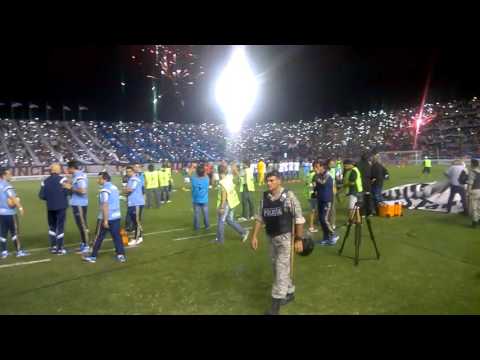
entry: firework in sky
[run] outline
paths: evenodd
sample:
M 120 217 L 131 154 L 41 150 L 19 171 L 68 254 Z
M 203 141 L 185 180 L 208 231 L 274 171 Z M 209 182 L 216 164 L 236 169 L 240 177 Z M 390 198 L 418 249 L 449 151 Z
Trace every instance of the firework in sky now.
M 132 54 L 130 57 L 132 62 L 140 66 L 145 74 L 146 78 L 159 81 L 167 81 L 172 84 L 176 94 L 180 96 L 186 88 L 193 87 L 204 74 L 203 66 L 199 62 L 199 57 L 195 53 L 195 47 L 191 45 L 145 45 L 143 46 L 136 46 L 132 47 Z M 182 107 L 185 102 L 182 97 L 181 101 Z

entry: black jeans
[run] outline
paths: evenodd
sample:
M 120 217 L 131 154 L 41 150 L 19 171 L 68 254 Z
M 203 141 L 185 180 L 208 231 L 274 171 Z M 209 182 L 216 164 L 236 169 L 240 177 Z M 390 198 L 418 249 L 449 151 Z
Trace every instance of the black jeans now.
M 332 209 L 332 202 L 330 202 L 318 201 L 318 211 L 319 221 L 322 228 L 323 234 L 323 240 L 329 240 L 331 239 L 334 232 L 332 225 L 329 220 L 330 218 L 330 213 Z
M 384 201 L 383 200 L 382 189 L 383 185 L 373 184 L 371 190 L 372 190 L 371 193 L 373 200 L 374 204 L 374 208 L 377 213 L 378 211 L 379 203 Z
M 361 211 L 361 215 L 365 216 L 369 216 L 373 214 L 374 212 L 374 202 L 373 198 L 372 193 L 368 192 L 369 193 L 365 192 L 363 195 Z
M 464 210 L 464 213 L 468 213 L 468 209 L 466 200 L 466 196 L 465 187 L 461 186 L 450 185 L 450 194 L 447 205 L 447 212 L 450 212 L 453 205 L 453 199 L 456 194 L 460 194 L 462 206 Z

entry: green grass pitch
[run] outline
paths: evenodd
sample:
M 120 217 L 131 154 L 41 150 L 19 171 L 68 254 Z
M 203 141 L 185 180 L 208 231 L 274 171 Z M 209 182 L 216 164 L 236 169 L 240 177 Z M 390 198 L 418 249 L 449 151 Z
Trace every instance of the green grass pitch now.
M 33 254 L 20 260 L 12 256 L 0 262 L 0 314 L 262 314 L 269 305 L 272 277 L 267 238 L 261 235 L 259 252 L 253 252 L 248 243 L 241 243 L 239 236 L 227 227 L 225 246 L 210 244 L 216 228 L 194 232 L 192 224 L 191 193 L 179 190 L 172 194 L 173 202 L 158 209 L 146 210 L 144 218 L 145 240 L 138 248 L 127 249 L 128 263 L 121 264 L 114 262 L 111 241 L 105 241 L 96 264 L 82 263 L 80 256 L 72 251 L 64 257 L 49 254 L 45 204 L 37 198 L 40 181 L 20 181 L 13 183 L 27 211 L 20 225 L 22 245 Z M 373 218 L 372 223 L 381 255 L 381 260 L 364 260 L 355 268 L 352 259 L 337 255 L 338 247 L 316 247 L 311 257 L 295 257 L 296 301 L 280 309 L 282 314 L 480 314 L 480 229 L 469 229 L 470 219 L 459 215 L 451 215 L 422 211 L 407 211 L 404 217 L 391 219 Z M 426 180 L 441 179 L 443 168 L 436 167 L 428 178 L 422 178 L 420 166 L 403 168 L 390 167 L 391 180 L 386 182 L 385 187 Z M 68 249 L 73 250 L 79 246 L 79 235 L 69 208 L 65 239 Z M 89 225 L 93 233 L 97 211 L 95 179 L 90 180 Z M 365 227 L 360 258 L 374 258 L 374 253 Z M 337 226 L 346 222 L 345 199 L 337 210 Z M 214 207 L 216 196 L 212 189 L 210 196 L 210 222 L 216 224 Z M 287 184 L 301 199 L 307 209 L 300 184 Z M 353 237 L 349 238 L 343 255 L 353 256 Z M 176 184 L 182 184 L 181 176 L 175 175 Z M 338 233 L 342 236 L 345 230 L 344 226 Z M 23 265 L 18 263 L 42 261 Z M 261 192 L 255 194 L 258 201 Z M 9 251 L 13 250 L 9 239 Z M 242 224 L 251 226 L 252 222 Z

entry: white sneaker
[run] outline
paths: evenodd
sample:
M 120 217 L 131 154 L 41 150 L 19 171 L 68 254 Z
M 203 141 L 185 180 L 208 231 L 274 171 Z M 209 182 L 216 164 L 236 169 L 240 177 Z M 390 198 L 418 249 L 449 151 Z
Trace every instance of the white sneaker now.
M 167 203 L 171 203 L 173 201 L 169 200 L 168 199 Z
M 135 246 L 137 243 L 135 239 L 132 240 L 128 242 L 128 246 Z
M 143 237 L 141 237 L 137 240 L 136 245 L 137 245 L 143 242 Z
M 239 217 L 241 218 L 238 218 L 238 222 L 243 222 L 249 220 L 243 217 Z
M 313 228 L 309 228 L 309 230 L 311 233 L 315 233 L 318 232 L 318 229 Z
M 332 244 L 336 244 L 336 243 L 340 238 L 339 236 L 335 234 L 335 235 L 332 236 L 331 242 Z
M 242 238 L 242 242 L 245 243 L 248 238 L 250 232 L 248 229 L 245 234 Z

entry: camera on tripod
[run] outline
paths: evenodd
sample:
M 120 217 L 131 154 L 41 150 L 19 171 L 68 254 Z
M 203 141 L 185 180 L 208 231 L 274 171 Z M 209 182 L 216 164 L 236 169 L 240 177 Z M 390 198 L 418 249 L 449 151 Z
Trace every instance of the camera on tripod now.
M 352 225 L 355 225 L 355 237 L 354 239 L 355 251 L 354 263 L 356 267 L 360 261 L 359 255 L 362 236 L 362 229 L 363 219 L 365 219 L 371 240 L 374 246 L 375 251 L 377 260 L 380 258 L 380 254 L 378 250 L 374 235 L 372 225 L 369 216 L 371 213 L 371 209 L 365 201 L 364 202 L 365 198 L 362 193 L 360 196 L 357 196 L 357 200 L 354 206 L 349 215 L 348 223 L 346 232 L 340 249 L 339 250 L 339 255 L 342 255 L 343 250 L 347 239 L 350 233 Z

